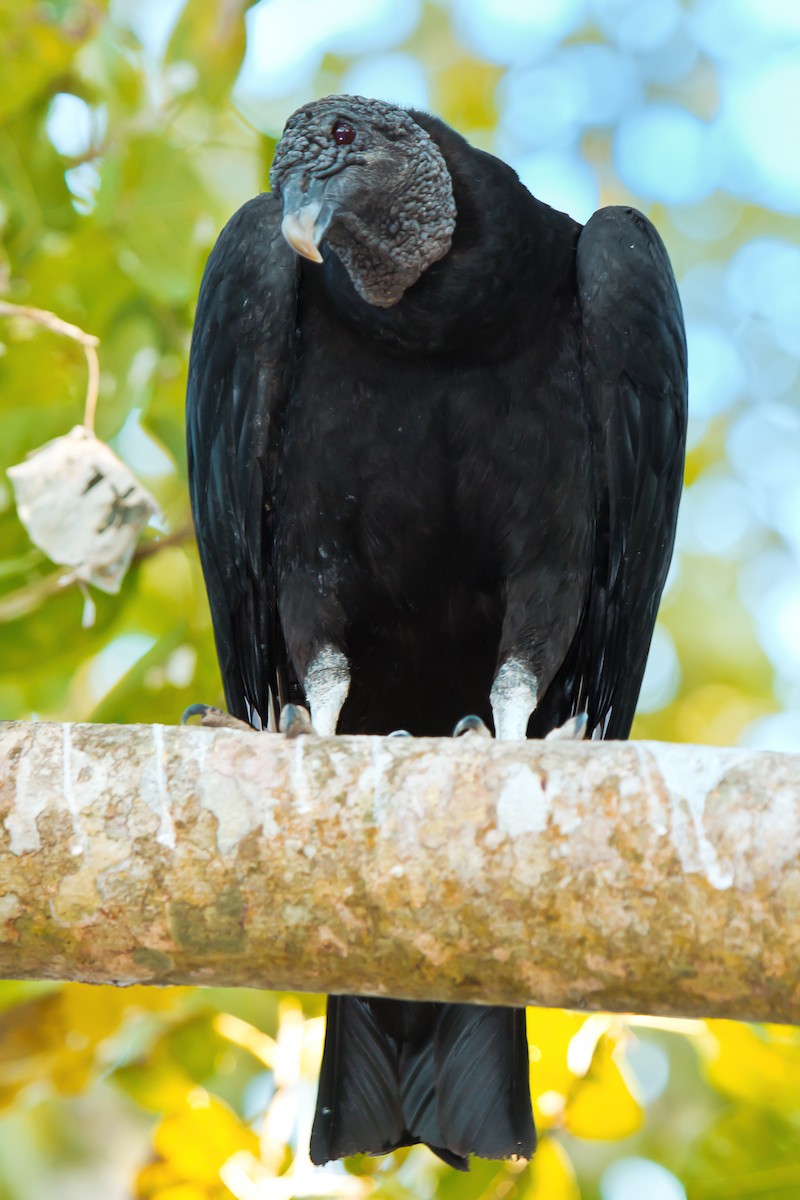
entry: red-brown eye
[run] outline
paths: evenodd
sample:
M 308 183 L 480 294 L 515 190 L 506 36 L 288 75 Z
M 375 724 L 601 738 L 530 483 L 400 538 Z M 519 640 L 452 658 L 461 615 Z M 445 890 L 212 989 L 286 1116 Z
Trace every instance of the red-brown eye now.
M 355 129 L 348 123 L 344 121 L 340 121 L 333 127 L 332 134 L 334 141 L 339 145 L 349 145 L 354 141 L 356 134 Z

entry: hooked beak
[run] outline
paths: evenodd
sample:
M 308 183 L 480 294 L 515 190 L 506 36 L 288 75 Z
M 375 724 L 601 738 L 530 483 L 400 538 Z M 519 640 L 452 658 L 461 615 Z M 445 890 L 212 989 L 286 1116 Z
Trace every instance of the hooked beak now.
M 309 179 L 304 189 L 299 177 L 294 178 L 290 176 L 281 186 L 284 214 L 281 227 L 282 234 L 294 251 L 313 262 L 320 263 L 324 260 L 318 247 L 333 218 L 334 210 L 332 203 L 324 197 L 328 180 Z

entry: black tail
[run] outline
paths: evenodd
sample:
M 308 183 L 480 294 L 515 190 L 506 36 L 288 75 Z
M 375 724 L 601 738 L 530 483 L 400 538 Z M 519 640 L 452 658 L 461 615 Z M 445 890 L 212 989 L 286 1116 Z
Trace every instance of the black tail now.
M 357 1153 L 378 1154 L 422 1142 L 449 1165 L 466 1171 L 470 1154 L 490 1159 L 532 1155 L 537 1141 L 531 1111 L 524 1009 L 420 1003 L 332 996 L 328 1000 L 326 1037 L 310 1151 L 312 1161 L 318 1164 Z

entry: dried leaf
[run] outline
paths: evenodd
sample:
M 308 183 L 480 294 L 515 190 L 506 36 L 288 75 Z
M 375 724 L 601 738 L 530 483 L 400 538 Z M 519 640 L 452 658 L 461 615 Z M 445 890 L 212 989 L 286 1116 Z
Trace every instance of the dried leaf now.
M 31 538 L 54 562 L 74 568 L 74 577 L 109 593 L 118 593 L 143 528 L 159 510 L 155 500 L 111 449 L 83 426 L 76 426 L 66 435 L 50 441 L 7 471 L 14 490 L 18 514 Z

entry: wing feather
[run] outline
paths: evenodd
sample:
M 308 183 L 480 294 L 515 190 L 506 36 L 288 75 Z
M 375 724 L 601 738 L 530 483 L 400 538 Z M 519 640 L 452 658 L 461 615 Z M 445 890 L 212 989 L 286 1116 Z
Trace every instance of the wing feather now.
M 282 704 L 288 687 L 286 655 L 277 614 L 271 545 L 270 465 L 275 449 L 278 419 L 290 385 L 297 298 L 297 270 L 295 257 L 280 235 L 281 209 L 271 195 L 261 194 L 246 204 L 230 219 L 210 255 L 201 286 L 192 340 L 187 393 L 187 446 L 191 503 L 228 708 L 235 716 L 266 727 L 271 705 Z
M 579 695 L 575 707 L 588 709 L 590 726 L 607 737 L 626 737 L 633 719 L 659 603 L 672 553 L 683 472 L 687 413 L 686 343 L 680 299 L 667 253 L 654 227 L 643 215 L 630 208 L 608 207 L 595 214 L 583 229 L 577 245 L 577 280 L 582 323 L 582 377 L 591 415 L 599 509 L 591 593 L 579 648 Z

